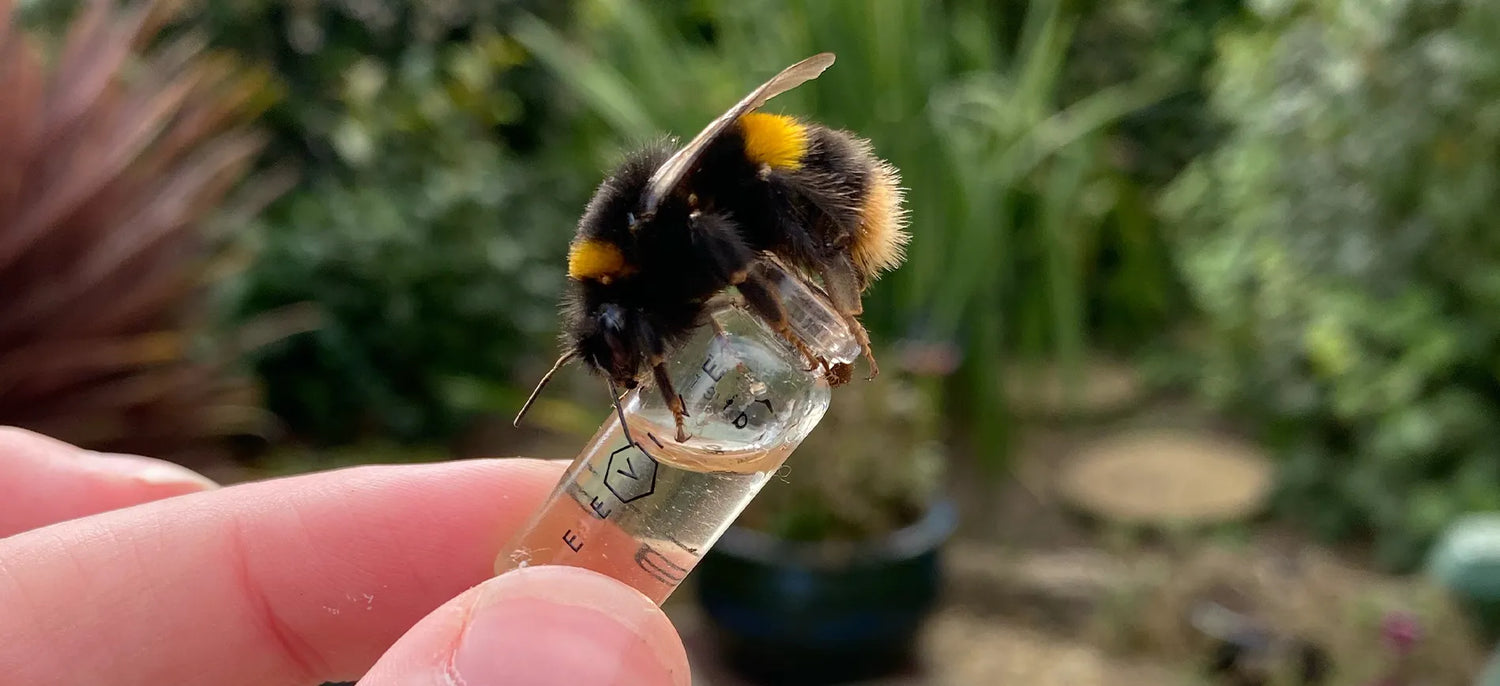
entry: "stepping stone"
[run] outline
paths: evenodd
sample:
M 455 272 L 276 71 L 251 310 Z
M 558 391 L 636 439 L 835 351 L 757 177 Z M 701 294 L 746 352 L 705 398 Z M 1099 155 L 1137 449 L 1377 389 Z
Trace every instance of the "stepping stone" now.
M 1064 500 L 1077 509 L 1113 523 L 1151 527 L 1206 526 L 1248 519 L 1262 509 L 1273 485 L 1274 463 L 1259 446 L 1213 433 L 1158 428 L 1113 434 L 1083 446 L 1064 467 L 1055 486 Z

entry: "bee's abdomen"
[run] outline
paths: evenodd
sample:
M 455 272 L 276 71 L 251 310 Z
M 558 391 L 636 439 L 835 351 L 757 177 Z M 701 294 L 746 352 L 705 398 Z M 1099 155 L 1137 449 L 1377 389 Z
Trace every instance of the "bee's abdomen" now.
M 858 229 L 849 244 L 850 255 L 857 270 L 867 282 L 882 273 L 895 268 L 904 260 L 906 246 L 911 237 L 906 231 L 907 215 L 898 170 L 888 163 L 871 155 L 869 159 L 868 179 L 858 205 Z
M 809 145 L 798 170 L 788 174 L 790 181 L 809 202 L 811 214 L 816 218 L 809 224 L 818 244 L 846 253 L 865 282 L 901 264 L 909 237 L 905 230 L 906 216 L 898 172 L 895 168 L 875 155 L 869 142 L 846 132 L 811 124 L 808 135 Z
M 845 255 L 866 282 L 901 263 L 908 238 L 897 170 L 875 156 L 869 143 L 848 133 L 783 115 L 755 112 L 744 115 L 705 155 L 696 182 L 702 201 L 732 213 L 749 247 L 778 254 L 813 269 L 840 255 Z

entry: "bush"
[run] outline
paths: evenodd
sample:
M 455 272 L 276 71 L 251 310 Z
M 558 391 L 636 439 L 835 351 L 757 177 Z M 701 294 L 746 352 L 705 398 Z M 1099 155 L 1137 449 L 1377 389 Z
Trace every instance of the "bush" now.
M 1109 86 L 1150 75 L 1165 76 L 1181 87 L 1159 101 L 1126 115 L 1116 128 L 1115 152 L 1120 166 L 1155 190 L 1171 180 L 1189 161 L 1215 147 L 1225 128 L 1210 111 L 1208 70 L 1213 66 L 1215 34 L 1245 17 L 1244 0 L 1081 0 L 1082 12 L 1077 38 L 1069 56 L 1063 97 L 1076 98 Z
M 516 356 L 550 330 L 562 274 L 556 263 L 576 218 L 551 211 L 557 196 L 572 198 L 580 193 L 541 165 L 522 161 L 515 150 L 536 147 L 547 111 L 519 49 L 502 34 L 510 13 L 529 3 L 245 3 L 213 4 L 202 18 L 221 44 L 273 66 L 288 97 L 268 118 L 279 135 L 267 165 L 293 161 L 302 179 L 295 191 L 264 213 L 253 244 L 255 263 L 229 296 L 242 317 L 294 302 L 314 302 L 325 315 L 322 329 L 268 348 L 254 359 L 272 408 L 300 437 L 334 443 L 375 436 L 407 441 L 446 440 L 471 412 L 472 388 L 508 383 Z
M 1285 453 L 1280 508 L 1332 539 L 1372 533 L 1379 559 L 1393 568 L 1410 568 L 1440 529 L 1463 511 L 1500 507 L 1500 391 L 1494 362 L 1500 355 L 1500 240 L 1491 221 L 1499 197 L 1500 91 L 1500 6 L 1472 0 L 1285 0 L 1254 2 L 1260 26 L 1225 39 L 1220 47 L 1213 103 L 1234 128 L 1223 148 L 1198 162 L 1175 183 L 1165 205 L 1183 229 L 1176 238 L 1187 279 L 1216 336 L 1202 380 L 1213 396 L 1251 412 Z

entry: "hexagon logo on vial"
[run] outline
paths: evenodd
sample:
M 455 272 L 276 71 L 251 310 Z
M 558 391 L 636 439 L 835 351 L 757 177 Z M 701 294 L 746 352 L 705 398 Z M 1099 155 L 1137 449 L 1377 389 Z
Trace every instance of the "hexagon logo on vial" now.
M 628 503 L 654 493 L 657 465 L 656 460 L 634 445 L 628 444 L 611 453 L 604 479 L 605 486 L 623 503 Z

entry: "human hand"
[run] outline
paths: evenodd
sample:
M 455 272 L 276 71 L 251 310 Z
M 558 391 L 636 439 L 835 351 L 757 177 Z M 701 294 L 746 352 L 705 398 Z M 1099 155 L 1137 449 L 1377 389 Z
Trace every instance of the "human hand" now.
M 439 464 L 361 467 L 220 488 L 178 465 L 143 458 L 96 455 L 29 432 L 0 427 L 0 674 L 5 684 L 194 684 L 301 685 L 361 678 L 360 685 L 625 684 L 648 686 L 690 683 L 685 651 L 671 623 L 647 597 L 610 578 L 573 567 L 535 567 L 491 578 L 493 555 L 557 482 L 564 465 L 535 459 L 472 460 Z

